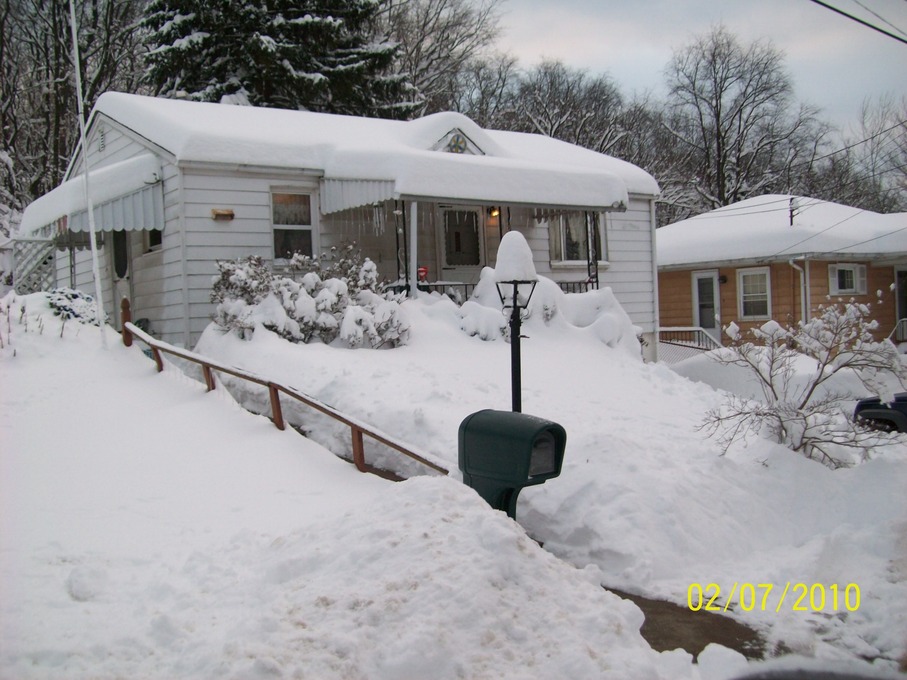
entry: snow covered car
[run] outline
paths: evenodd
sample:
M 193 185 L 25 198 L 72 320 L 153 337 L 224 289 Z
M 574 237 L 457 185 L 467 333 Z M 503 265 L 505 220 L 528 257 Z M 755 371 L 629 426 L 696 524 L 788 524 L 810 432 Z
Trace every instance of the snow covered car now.
M 893 401 L 885 403 L 879 397 L 866 398 L 858 401 L 854 413 L 854 419 L 881 430 L 901 432 L 907 432 L 907 392 L 896 394 Z

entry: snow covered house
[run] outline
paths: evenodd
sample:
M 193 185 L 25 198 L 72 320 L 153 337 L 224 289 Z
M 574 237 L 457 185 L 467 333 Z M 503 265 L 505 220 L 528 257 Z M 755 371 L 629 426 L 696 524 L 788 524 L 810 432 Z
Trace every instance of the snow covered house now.
M 753 198 L 657 229 L 657 236 L 660 321 L 663 339 L 669 338 L 672 330 L 701 327 L 718 342 L 722 341 L 721 328 L 734 320 L 742 329 L 760 325 L 769 319 L 792 323 L 815 316 L 818 305 L 827 303 L 829 298 L 870 302 L 874 319 L 879 323 L 877 339 L 907 340 L 907 213 L 881 214 L 817 199 L 786 195 L 767 195 Z
M 609 286 L 643 334 L 652 336 L 657 328 L 654 201 L 660 189 L 649 174 L 625 162 L 540 135 L 485 130 L 460 114 L 442 113 L 407 122 L 163 99 L 109 92 L 100 97 L 88 122 L 87 149 L 77 148 L 62 185 L 30 204 L 23 215 L 22 233 L 51 239 L 56 249 L 56 284 L 93 291 L 84 182 L 85 158 L 101 253 L 101 272 L 105 301 L 114 321 L 120 310 L 111 300 L 130 297 L 134 319 L 147 319 L 153 333 L 166 341 L 191 346 L 211 319 L 209 296 L 217 261 L 257 254 L 280 268 L 291 251 L 317 255 L 354 240 L 387 281 L 442 289 L 476 283 L 483 266 L 493 266 L 500 238 L 510 229 L 521 231 L 532 246 L 537 272 L 568 286 Z

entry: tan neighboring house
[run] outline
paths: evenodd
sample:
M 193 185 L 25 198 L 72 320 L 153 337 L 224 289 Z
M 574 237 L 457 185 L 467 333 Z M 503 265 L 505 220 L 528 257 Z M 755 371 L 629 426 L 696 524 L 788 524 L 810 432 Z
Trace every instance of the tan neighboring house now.
M 702 328 L 712 339 L 727 345 L 721 329 L 732 321 L 745 330 L 773 319 L 783 324 L 815 317 L 818 307 L 832 300 L 854 300 L 871 304 L 873 318 L 878 322 L 877 340 L 888 337 L 897 342 L 907 341 L 907 213 L 881 214 L 821 200 L 787 195 L 767 195 L 745 200 L 659 229 L 656 233 L 661 336 L 663 340 L 686 337 L 680 329 Z

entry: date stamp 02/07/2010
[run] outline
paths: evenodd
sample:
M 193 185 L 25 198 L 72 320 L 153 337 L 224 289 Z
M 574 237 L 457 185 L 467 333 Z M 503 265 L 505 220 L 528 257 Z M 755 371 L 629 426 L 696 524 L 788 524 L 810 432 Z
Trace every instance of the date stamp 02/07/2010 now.
M 861 595 L 859 585 L 854 583 L 844 584 L 834 584 L 787 582 L 782 586 L 769 583 L 735 583 L 730 589 L 724 590 L 716 583 L 691 583 L 687 592 L 687 604 L 691 611 L 723 612 L 741 610 L 746 612 L 757 611 L 773 611 L 777 613 L 788 610 L 795 612 L 854 612 L 859 609 Z

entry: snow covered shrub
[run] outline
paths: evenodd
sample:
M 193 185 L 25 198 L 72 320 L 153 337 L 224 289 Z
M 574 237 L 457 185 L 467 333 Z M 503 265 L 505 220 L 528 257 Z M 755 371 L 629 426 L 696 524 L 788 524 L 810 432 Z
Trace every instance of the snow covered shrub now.
M 219 276 L 214 278 L 211 299 L 216 305 L 214 321 L 221 327 L 248 339 L 258 324 L 293 342 L 306 343 L 315 340 L 328 344 L 335 343 L 350 347 L 391 347 L 406 344 L 408 330 L 397 299 L 382 293 L 374 263 L 361 257 L 350 245 L 331 251 L 335 256 L 318 260 L 300 255 L 294 256 L 290 269 L 292 276 L 275 275 L 260 257 L 218 262 Z
M 99 318 L 97 306 L 93 297 L 78 290 L 67 288 L 60 288 L 49 291 L 48 296 L 48 303 L 54 315 L 59 317 L 65 321 L 72 319 L 84 324 L 99 325 Z
M 708 412 L 704 426 L 712 436 L 717 434 L 726 451 L 733 442 L 751 432 L 763 433 L 810 459 L 817 460 L 832 468 L 845 467 L 868 457 L 869 450 L 887 437 L 856 422 L 842 408 L 843 403 L 858 396 L 836 388 L 849 376 L 865 389 L 887 400 L 892 396 L 882 377 L 894 375 L 903 385 L 907 374 L 894 345 L 889 341 L 876 342 L 872 335 L 878 323 L 868 318 L 870 306 L 852 301 L 820 306 L 816 318 L 787 327 L 772 320 L 750 332 L 748 341 L 733 322 L 724 330 L 733 342 L 729 347 L 711 355 L 721 364 L 744 368 L 760 387 L 763 398 L 757 401 L 731 395 L 723 406 Z

